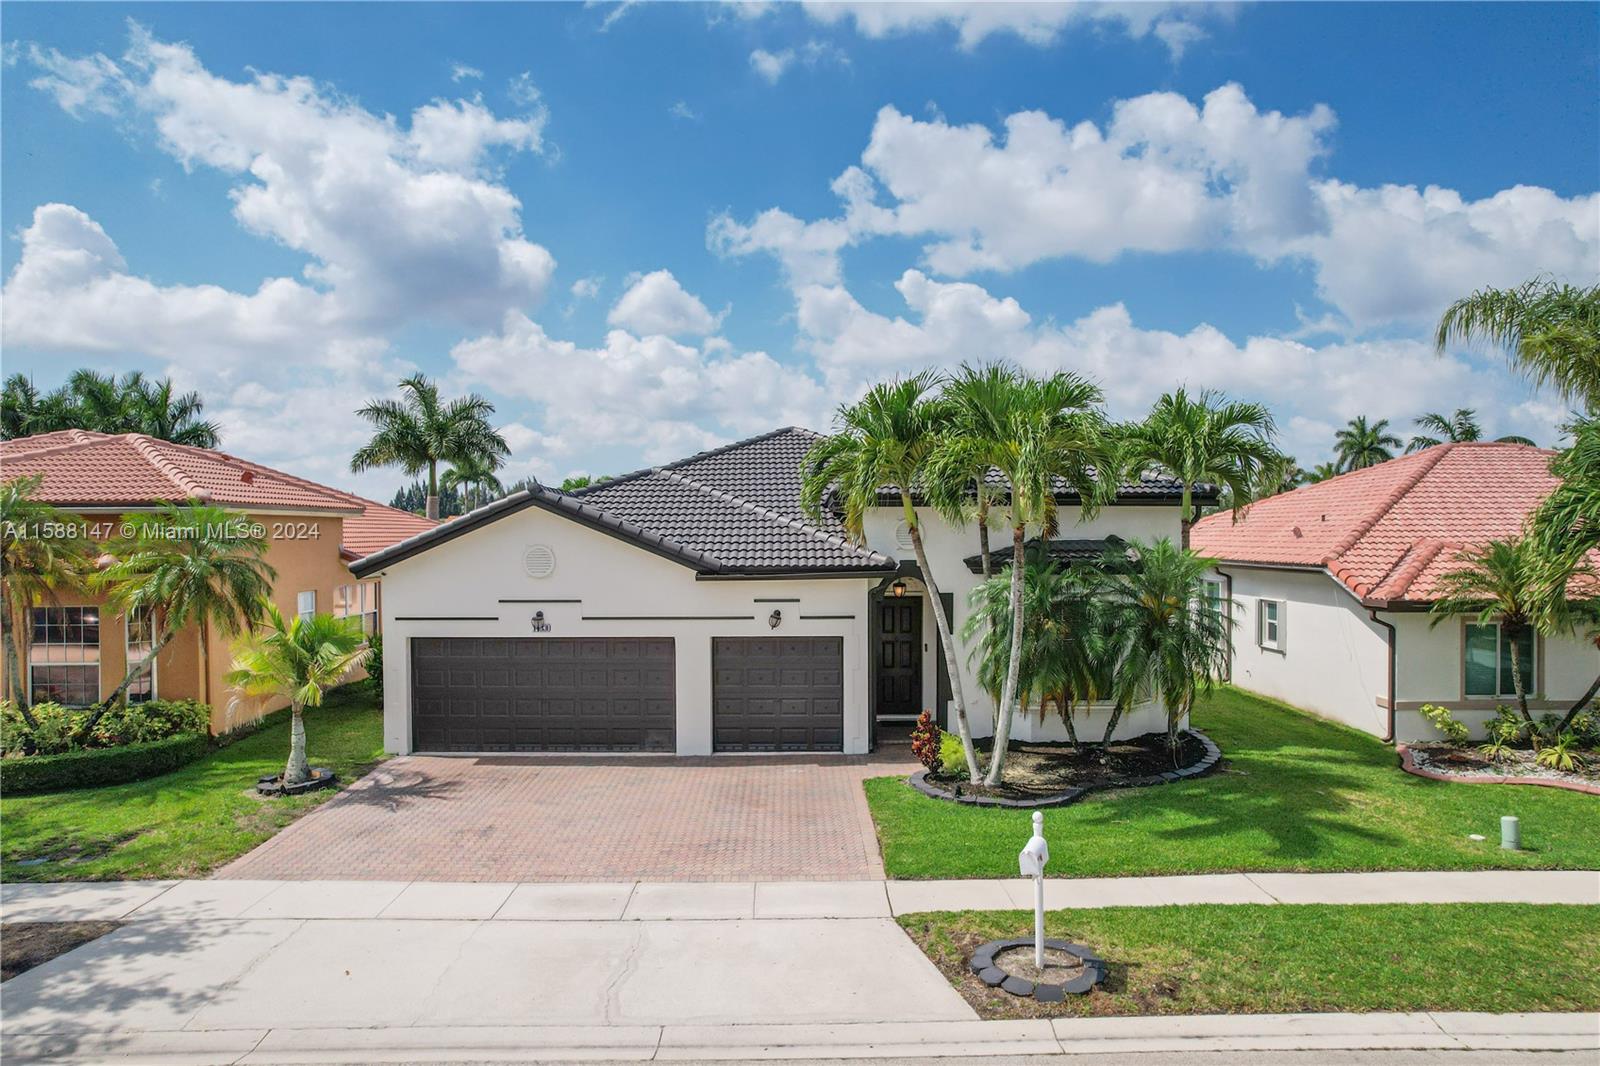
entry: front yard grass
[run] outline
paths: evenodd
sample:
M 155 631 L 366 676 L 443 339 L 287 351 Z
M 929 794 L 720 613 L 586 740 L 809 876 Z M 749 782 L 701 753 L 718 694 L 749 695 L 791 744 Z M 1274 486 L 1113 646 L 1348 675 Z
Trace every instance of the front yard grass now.
M 915 913 L 898 921 L 983 1018 L 1096 1015 L 1325 1012 L 1332 1011 L 1593 1011 L 1600 1008 L 1600 906 L 1501 904 L 1384 904 L 1380 905 L 1213 905 L 1052 911 L 1046 914 L 1046 934 L 1087 944 L 1109 962 L 1106 980 L 1095 991 L 1060 1004 L 1043 1004 L 989 988 L 965 969 L 970 950 L 991 939 L 1031 935 L 1033 915 L 1024 911 Z
M 289 714 L 280 712 L 270 716 L 260 730 L 173 773 L 130 784 L 35 795 L 0 796 L 0 878 L 6 882 L 186 878 L 202 876 L 258 845 L 314 806 L 336 794 L 334 790 L 270 799 L 256 797 L 253 786 L 259 776 L 281 771 L 288 754 Z M 382 759 L 382 708 L 369 683 L 359 682 L 329 693 L 326 705 L 306 711 L 307 745 L 314 765 L 332 767 L 346 784 Z
M 1300 871 L 1513 868 L 1600 869 L 1600 798 L 1547 788 L 1429 781 L 1403 772 L 1393 749 L 1378 739 L 1230 687 L 1203 700 L 1192 718 L 1221 748 L 1225 761 L 1208 776 L 1155 787 L 1104 793 L 1044 814 L 1052 876 L 1118 876 L 1240 871 Z M 864 784 L 890 878 L 1017 877 L 1016 854 L 1030 833 L 1029 812 L 967 807 L 923 797 L 898 777 L 870 779 Z M 1509 852 L 1499 849 L 1499 818 L 1507 814 L 1520 816 L 1524 851 Z

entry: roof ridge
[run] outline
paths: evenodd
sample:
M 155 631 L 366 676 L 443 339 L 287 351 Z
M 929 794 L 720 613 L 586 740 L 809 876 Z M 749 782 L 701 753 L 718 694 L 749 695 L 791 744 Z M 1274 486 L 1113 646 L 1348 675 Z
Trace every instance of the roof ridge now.
M 1380 598 L 1392 599 L 1403 596 L 1419 576 L 1438 556 L 1445 549 L 1451 547 L 1464 547 L 1447 538 L 1435 537 L 1422 537 L 1414 541 L 1383 576 L 1372 585 L 1371 594 L 1375 596 L 1382 591 L 1385 595 Z
M 19 452 L 14 458 L 32 458 L 36 456 L 49 455 L 72 449 L 93 446 L 115 440 L 124 435 L 107 434 L 73 428 L 11 439 L 0 443 L 9 445 L 57 433 L 71 435 L 71 439 L 45 447 Z
M 865 549 L 839 534 L 831 533 L 806 521 L 803 517 L 795 516 L 760 505 L 722 489 L 718 489 L 678 471 L 664 469 L 657 472 L 668 480 L 688 486 L 710 497 L 732 505 L 789 528 L 794 529 L 824 543 L 845 548 L 866 556 L 872 555 L 871 549 Z
M 800 432 L 814 439 L 821 439 L 822 435 L 804 427 L 792 426 L 782 427 L 709 449 L 703 450 L 686 457 L 663 464 L 637 469 L 572 491 L 569 495 L 583 495 L 621 483 L 640 479 L 667 470 L 671 470 L 742 447 L 768 440 L 789 432 Z
M 142 434 L 128 433 L 123 436 L 133 448 L 189 499 L 208 501 L 213 498 L 212 493 L 190 478 L 157 447 L 155 439 Z
M 1417 485 L 1449 452 L 1456 445 L 1444 444 L 1417 454 L 1424 460 L 1417 464 L 1417 470 L 1396 485 L 1380 502 L 1377 508 L 1336 543 L 1323 557 L 1323 565 L 1327 565 L 1351 549 Z
M 221 450 L 146 437 L 159 445 L 191 453 L 197 453 L 204 457 L 248 468 L 251 472 L 312 489 L 322 494 L 359 502 L 364 505 L 376 503 L 343 490 L 294 475 Z

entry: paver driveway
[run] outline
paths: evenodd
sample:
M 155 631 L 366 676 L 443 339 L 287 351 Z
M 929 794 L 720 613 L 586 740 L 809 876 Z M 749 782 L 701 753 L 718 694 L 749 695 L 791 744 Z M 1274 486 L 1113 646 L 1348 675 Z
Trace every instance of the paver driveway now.
M 329 802 L 217 873 L 222 878 L 475 881 L 735 881 L 881 878 L 884 870 L 860 780 L 914 769 L 908 746 L 895 744 L 872 756 L 625 757 L 401 757 L 388 761 Z

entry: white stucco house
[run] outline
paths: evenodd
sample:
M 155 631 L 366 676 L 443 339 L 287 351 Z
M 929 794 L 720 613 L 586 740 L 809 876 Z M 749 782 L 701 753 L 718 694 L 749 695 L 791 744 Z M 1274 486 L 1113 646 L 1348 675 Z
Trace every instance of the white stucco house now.
M 1233 683 L 1398 742 L 1441 739 L 1418 711 L 1425 703 L 1446 706 L 1478 736 L 1497 705 L 1514 703 L 1510 671 L 1512 644 L 1498 624 L 1430 614 L 1443 575 L 1461 567 L 1464 549 L 1520 534 L 1530 513 L 1558 482 L 1547 469 L 1553 452 L 1517 444 L 1477 442 L 1441 445 L 1257 502 L 1238 515 L 1223 511 L 1200 520 L 1191 531 L 1191 548 L 1217 560 L 1215 595 L 1236 618 L 1230 668 Z M 1578 637 L 1538 638 L 1530 634 L 1518 639 L 1533 713 L 1564 712 L 1586 692 L 1600 670 L 1600 649 Z
M 950 725 L 949 676 L 897 496 L 887 492 L 867 524 L 865 546 L 851 543 L 834 517 L 813 523 L 799 509 L 801 460 L 819 435 L 787 427 L 669 464 L 628 474 L 570 494 L 544 488 L 523 491 L 358 561 L 352 569 L 383 580 L 385 743 L 394 752 L 655 751 L 688 755 L 760 751 L 866 752 L 881 727 L 901 729 L 926 708 Z M 1061 493 L 1061 539 L 1047 546 L 1057 558 L 1097 557 L 1113 539 L 1179 537 L 1180 484 L 1151 477 L 1120 488 L 1116 502 L 1081 522 L 1075 496 Z M 977 528 L 957 528 L 919 508 L 933 575 L 960 631 L 970 590 L 980 582 Z M 976 734 L 989 736 L 993 713 L 962 647 L 960 669 Z M 1165 728 L 1161 708 L 1151 703 L 1129 713 L 1117 734 L 1126 737 Z M 1018 739 L 1065 736 L 1054 716 L 1019 723 Z

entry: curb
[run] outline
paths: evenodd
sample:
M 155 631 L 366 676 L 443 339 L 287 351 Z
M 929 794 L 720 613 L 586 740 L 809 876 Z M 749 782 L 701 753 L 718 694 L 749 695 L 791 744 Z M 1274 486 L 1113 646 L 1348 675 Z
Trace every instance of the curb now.
M 1202 775 L 1214 768 L 1221 758 L 1220 750 L 1214 742 L 1201 731 L 1191 728 L 1184 731 L 1201 743 L 1205 754 L 1195 763 L 1172 771 L 1132 778 L 1112 784 L 1094 786 L 1089 788 L 1071 788 L 1059 793 L 1033 799 L 1014 799 L 953 793 L 928 782 L 926 769 L 917 770 L 908 779 L 909 786 L 929 798 L 971 806 L 1010 809 L 1046 809 L 1066 806 L 1093 792 L 1156 786 Z
M 1600 785 L 1539 777 L 1503 776 L 1474 776 L 1452 775 L 1428 769 L 1417 765 L 1413 753 L 1408 745 L 1402 743 L 1396 746 L 1403 771 L 1430 780 L 1467 784 L 1496 784 L 1540 786 L 1600 796 Z

